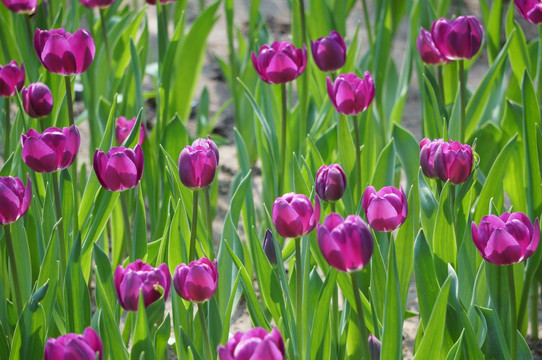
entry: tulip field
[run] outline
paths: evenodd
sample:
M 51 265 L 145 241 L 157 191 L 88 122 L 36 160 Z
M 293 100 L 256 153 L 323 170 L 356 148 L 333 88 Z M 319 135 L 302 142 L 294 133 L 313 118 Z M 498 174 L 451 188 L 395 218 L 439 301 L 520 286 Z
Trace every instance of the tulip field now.
M 542 359 L 542 247 L 540 241 L 542 202 L 542 0 L 250 0 L 1 0 L 0 13 L 0 294 L 0 316 L 0 359 L 111 360 L 145 359 L 238 360 Z M 209 92 L 208 82 L 221 85 Z

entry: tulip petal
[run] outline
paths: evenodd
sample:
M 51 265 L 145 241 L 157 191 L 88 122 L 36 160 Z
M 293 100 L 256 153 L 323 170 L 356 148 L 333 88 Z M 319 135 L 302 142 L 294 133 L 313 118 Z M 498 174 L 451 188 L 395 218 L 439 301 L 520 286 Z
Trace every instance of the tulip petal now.
M 25 141 L 22 151 L 22 157 L 24 162 L 33 170 L 41 173 L 54 171 L 58 170 L 58 158 L 56 153 L 53 149 L 40 139 L 30 137 Z
M 503 229 L 495 229 L 489 239 L 485 250 L 486 260 L 498 265 L 506 265 L 518 262 L 521 258 L 521 247 L 518 243 L 508 232 Z
M 70 45 L 66 38 L 55 33 L 44 45 L 42 55 L 43 65 L 51 72 L 63 75 L 71 75 L 75 74 L 77 69 L 76 64 L 76 59 L 73 53 Z
M 366 214 L 367 214 L 367 219 L 372 228 L 377 231 L 391 231 L 395 229 L 398 225 L 398 212 L 385 198 L 377 197 L 372 200 Z
M 76 73 L 80 74 L 86 71 L 92 62 L 94 58 L 95 54 L 95 45 L 93 40 L 88 31 L 84 30 L 78 30 L 70 37 L 68 37 L 68 41 L 71 48 L 71 50 L 75 57 L 76 67 Z

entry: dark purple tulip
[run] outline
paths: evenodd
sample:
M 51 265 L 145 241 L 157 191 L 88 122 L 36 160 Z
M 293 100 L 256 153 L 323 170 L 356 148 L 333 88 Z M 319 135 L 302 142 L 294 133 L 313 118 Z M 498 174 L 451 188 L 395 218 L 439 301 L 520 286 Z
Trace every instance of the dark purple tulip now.
M 88 8 L 106 8 L 110 6 L 114 3 L 115 0 L 79 0 L 82 5 Z
M 380 360 L 381 349 L 382 345 L 380 340 L 379 340 L 372 334 L 370 334 L 368 339 L 370 352 L 372 360 Z
M 318 244 L 323 255 L 329 265 L 342 272 L 354 272 L 363 269 L 369 262 L 373 252 L 373 239 L 371 231 L 365 222 L 358 215 L 351 215 L 344 219 L 337 213 L 332 213 L 326 217 L 323 225 L 318 224 L 317 234 Z
M 120 305 L 127 311 L 137 311 L 138 307 L 140 291 L 142 292 L 145 307 L 147 307 L 158 299 L 163 295 L 163 299 L 166 300 L 169 294 L 171 283 L 171 277 L 169 269 L 166 264 L 162 264 L 155 268 L 145 263 L 140 259 L 135 262 L 129 264 L 125 269 L 120 265 L 115 269 L 114 280 L 117 297 Z
M 116 134 L 116 140 L 120 146 L 129 135 L 133 128 L 136 122 L 137 118 L 132 118 L 131 120 L 127 120 L 126 118 L 121 116 L 117 120 L 116 131 L 115 136 Z M 143 145 L 146 136 L 145 132 L 145 128 L 142 122 L 138 141 L 139 145 Z
M 238 332 L 231 338 L 227 342 L 225 346 L 219 345 L 217 349 L 220 360 L 283 360 L 285 356 L 285 346 L 281 335 L 275 327 L 269 334 L 264 328 L 257 327 L 245 333 Z
M 48 173 L 67 168 L 72 164 L 78 152 L 80 145 L 80 135 L 77 127 L 73 125 L 69 128 L 65 127 L 61 129 L 54 127 L 44 130 L 42 134 L 31 128 L 26 134 L 21 134 L 22 156 L 23 160 L 32 170 L 42 173 Z
M 329 36 L 320 38 L 315 41 L 311 41 L 311 49 L 315 63 L 321 71 L 327 72 L 336 71 L 344 66 L 346 59 L 346 47 L 343 37 L 336 31 L 331 31 Z
M 31 182 L 29 177 L 27 174 L 27 182 L 26 189 L 23 183 L 19 178 L 9 176 L 7 177 L 0 177 L 0 225 L 3 225 L 15 222 L 27 212 L 31 201 L 32 195 Z
M 121 191 L 135 187 L 140 181 L 142 176 L 144 163 L 143 152 L 139 143 L 133 150 L 125 147 L 114 147 L 105 155 L 103 151 L 97 150 L 94 154 L 94 159 L 93 166 L 97 177 L 101 185 L 106 189 L 110 191 Z
M 202 258 L 198 260 L 190 262 L 190 265 L 182 264 L 178 265 L 175 270 L 173 281 L 176 292 L 184 299 L 191 302 L 203 302 L 209 300 L 214 294 L 217 288 L 218 274 L 216 260 L 213 262 L 206 258 Z
M 199 138 L 195 140 L 192 144 L 192 147 L 199 146 L 212 150 L 215 154 L 217 164 L 218 166 L 219 160 L 219 152 L 218 148 L 216 144 L 211 138 L 212 137 L 208 136 L 207 139 L 203 138 Z
M 422 28 L 416 42 L 418 51 L 422 60 L 427 64 L 436 65 L 444 64 L 450 62 L 450 60 L 446 59 L 440 52 L 437 48 L 433 40 L 431 33 Z
M 87 327 L 82 335 L 73 333 L 69 333 L 56 338 L 49 338 L 46 343 L 44 354 L 44 360 L 88 360 L 103 359 L 103 344 L 99 336 L 91 327 Z
M 288 42 L 274 42 L 270 47 L 266 44 L 260 48 L 258 57 L 252 52 L 252 61 L 256 71 L 262 80 L 270 84 L 280 84 L 292 81 L 298 77 L 305 70 L 307 62 L 307 52 L 304 44 L 302 49 L 298 49 Z
M 453 184 L 459 184 L 465 182 L 471 173 L 473 164 L 473 157 L 472 148 L 468 145 L 464 145 L 456 141 L 445 142 L 441 139 L 431 141 L 425 137 L 420 144 L 420 164 L 424 173 L 427 177 L 433 178 L 437 177 L 444 181 L 449 181 Z
M 337 164 L 332 164 L 328 166 L 325 165 L 321 166 L 317 173 L 315 181 L 315 187 L 317 195 L 322 201 L 333 202 L 339 200 L 343 196 L 346 186 L 346 176 L 342 168 Z
M 278 233 L 285 238 L 297 238 L 305 235 L 309 233 L 315 228 L 320 216 L 320 203 L 317 196 L 315 199 L 315 206 L 314 211 L 312 205 L 309 200 L 305 195 L 291 192 L 277 198 L 274 202 L 272 212 L 272 219 Z
M 2 2 L 11 12 L 25 14 L 29 15 L 35 13 L 38 5 L 38 0 L 2 0 Z
M 482 257 L 487 261 L 497 265 L 506 265 L 521 262 L 530 257 L 536 250 L 538 246 L 540 238 L 540 230 L 538 217 L 535 221 L 534 227 L 527 215 L 520 212 L 514 213 L 505 213 L 498 217 L 494 215 L 483 216 L 478 227 L 473 221 L 471 227 L 473 240 Z
M 53 97 L 51 92 L 49 88 L 44 84 L 40 82 L 33 83 L 27 88 L 23 87 L 21 94 L 22 101 L 24 110 L 30 117 L 34 118 L 38 118 L 43 117 L 49 115 L 52 109 L 53 105 Z
M 208 146 L 195 145 L 197 146 L 187 146 L 181 151 L 178 162 L 179 172 L 180 179 L 184 186 L 196 190 L 203 188 L 211 184 L 215 175 L 218 161 L 215 154 L 215 150 Z
M 373 186 L 368 186 L 364 193 L 362 201 L 362 205 L 368 221 L 371 227 L 376 231 L 386 232 L 394 230 L 403 224 L 407 216 L 408 208 L 408 204 L 406 196 L 402 188 L 400 190 L 392 186 L 384 187 L 377 192 Z
M 520 13 L 528 22 L 536 24 L 542 24 L 542 2 L 539 0 L 514 0 L 515 5 Z
M 483 34 L 483 29 L 476 17 L 472 16 L 460 16 L 453 20 L 443 18 L 436 20 L 431 27 L 431 35 L 436 46 L 443 56 L 450 60 L 471 59 L 479 50 L 482 42 Z
M 264 241 L 262 246 L 265 254 L 271 264 L 276 265 L 277 263 L 277 258 L 274 243 L 275 241 L 272 233 L 270 229 L 267 229 L 265 234 Z
M 145 0 L 147 4 L 152 5 L 156 5 L 156 0 Z M 169 2 L 173 2 L 176 0 L 160 0 L 160 4 L 171 3 Z
M 34 36 L 34 48 L 40 61 L 48 71 L 64 76 L 69 75 L 80 74 L 86 71 L 93 61 L 95 53 L 95 45 L 93 39 L 88 31 L 84 30 L 78 30 L 73 34 L 67 32 L 62 28 L 59 29 L 47 30 L 36 29 Z
M 16 61 L 11 61 L 10 63 L 4 66 L 0 66 L 0 97 L 9 97 L 15 94 L 16 90 L 20 91 L 24 85 L 25 79 L 25 74 L 24 65 L 22 62 L 20 67 L 18 66 Z
M 363 80 L 361 79 L 354 73 L 343 74 L 338 76 L 333 84 L 328 76 L 327 79 L 327 92 L 336 110 L 342 114 L 349 115 L 358 114 L 367 109 L 371 103 L 375 95 L 375 89 L 372 77 L 369 72 L 365 72 Z

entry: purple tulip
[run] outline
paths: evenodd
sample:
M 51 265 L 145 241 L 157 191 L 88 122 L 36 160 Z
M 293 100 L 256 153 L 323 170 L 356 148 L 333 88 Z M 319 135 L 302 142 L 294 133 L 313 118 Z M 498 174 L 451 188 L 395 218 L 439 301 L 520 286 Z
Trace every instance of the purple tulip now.
M 183 264 L 178 265 L 175 270 L 173 281 L 176 292 L 184 299 L 191 302 L 198 302 L 198 303 L 206 301 L 213 297 L 217 287 L 218 275 L 216 260 L 213 262 L 206 258 L 202 258 L 191 262 L 189 265 Z
M 25 14 L 30 15 L 35 13 L 38 5 L 38 0 L 2 0 L 2 2 L 11 12 Z
M 103 359 L 103 344 L 99 336 L 91 327 L 87 327 L 84 331 L 82 335 L 73 333 L 69 333 L 56 338 L 49 338 L 46 343 L 44 354 L 44 360 L 88 360 Z
M 156 5 L 156 0 L 145 0 L 147 4 L 152 5 Z M 160 4 L 163 4 L 173 2 L 177 0 L 160 0 Z
M 416 42 L 418 51 L 423 62 L 433 65 L 439 65 L 451 62 L 447 58 L 443 56 L 437 48 L 433 40 L 431 33 L 422 27 L 419 35 Z
M 26 189 L 23 183 L 19 178 L 9 176 L 7 177 L 0 177 L 0 225 L 12 223 L 16 221 L 28 211 L 32 196 L 31 182 L 29 177 L 27 174 L 27 182 Z
M 315 188 L 318 196 L 322 201 L 333 202 L 339 200 L 343 196 L 346 186 L 346 176 L 342 168 L 337 164 L 332 164 L 328 166 L 325 165 L 321 166 L 317 173 L 315 183 Z
M 84 30 L 78 30 L 73 34 L 67 32 L 62 28 L 48 31 L 44 30 L 36 29 L 34 36 L 34 48 L 40 61 L 48 71 L 65 76 L 69 75 L 80 74 L 86 71 L 94 59 L 95 51 L 95 45 L 93 39 L 88 31 Z
M 483 29 L 476 17 L 472 16 L 460 16 L 453 20 L 443 18 L 436 20 L 431 27 L 431 34 L 434 42 L 437 48 L 443 56 L 450 60 L 470 59 L 479 51 L 483 36 Z
M 275 240 L 272 233 L 270 229 L 267 229 L 264 237 L 264 241 L 262 246 L 265 254 L 271 264 L 276 265 L 277 263 L 277 258 L 274 244 Z
M 539 0 L 514 0 L 515 5 L 520 13 L 528 22 L 536 24 L 542 24 L 542 2 Z
M 443 181 L 449 181 L 453 184 L 459 184 L 465 182 L 471 173 L 473 164 L 473 157 L 472 148 L 468 145 L 464 145 L 456 141 L 445 142 L 441 139 L 431 141 L 425 137 L 420 143 L 420 163 L 424 175 L 430 178 L 439 178 Z
M 521 262 L 530 257 L 536 250 L 538 246 L 540 238 L 540 230 L 538 217 L 535 221 L 534 227 L 529 218 L 524 214 L 520 212 L 514 213 L 505 213 L 498 217 L 494 215 L 483 216 L 478 227 L 477 227 L 474 221 L 471 226 L 473 240 L 482 257 L 487 261 L 497 265 L 506 265 Z
M 158 299 L 163 295 L 163 299 L 166 300 L 169 294 L 171 283 L 171 277 L 169 269 L 166 264 L 162 264 L 155 268 L 138 259 L 137 261 L 129 264 L 125 269 L 120 265 L 115 269 L 114 280 L 117 297 L 120 305 L 127 311 L 137 311 L 138 307 L 140 291 L 142 292 L 145 307 L 147 307 Z
M 86 7 L 91 9 L 96 8 L 106 8 L 110 6 L 114 3 L 115 0 L 79 0 L 82 5 Z
M 179 172 L 180 179 L 184 186 L 194 190 L 198 190 L 211 184 L 215 176 L 217 165 L 217 158 L 215 152 L 215 150 L 208 146 L 195 145 L 197 146 L 187 146 L 181 151 L 178 162 Z
M 44 130 L 42 134 L 31 128 L 26 134 L 21 134 L 22 156 L 23 160 L 32 170 L 42 173 L 48 173 L 67 168 L 72 164 L 78 152 L 80 145 L 80 135 L 77 127 L 73 125 L 69 128 L 65 127 L 61 129 L 53 127 Z
M 333 84 L 328 76 L 327 79 L 327 92 L 336 110 L 342 114 L 349 115 L 358 114 L 367 109 L 371 103 L 375 95 L 375 89 L 372 77 L 369 72 L 365 72 L 363 80 L 353 73 L 343 74 L 338 76 Z
M 252 51 L 251 55 L 254 68 L 262 80 L 270 84 L 280 84 L 292 81 L 298 77 L 305 70 L 307 62 L 307 52 L 304 44 L 302 49 L 296 49 L 290 42 L 274 42 L 270 47 L 266 44 L 260 48 L 258 58 Z
M 331 31 L 329 36 L 320 38 L 315 41 L 311 41 L 311 49 L 315 63 L 321 71 L 327 72 L 336 71 L 344 66 L 346 59 L 346 45 L 341 35 L 336 31 Z
M 114 147 L 105 155 L 103 151 L 97 150 L 94 154 L 94 158 L 93 167 L 100 184 L 106 189 L 110 191 L 121 191 L 135 187 L 140 181 L 142 176 L 144 163 L 143 152 L 139 143 L 133 150 L 125 147 Z
M 392 186 L 384 187 L 377 192 L 373 186 L 368 186 L 364 193 L 362 201 L 362 205 L 368 221 L 371 227 L 376 231 L 386 232 L 394 230 L 403 224 L 407 216 L 408 208 L 408 204 L 406 196 L 402 188 L 400 190 Z
M 212 137 L 208 136 L 207 139 L 203 138 L 199 138 L 195 140 L 192 144 L 192 147 L 199 146 L 212 150 L 215 154 L 217 164 L 218 166 L 219 160 L 219 152 L 218 148 L 216 144 L 211 138 Z
M 275 327 L 269 334 L 264 328 L 257 327 L 245 333 L 238 332 L 231 338 L 227 342 L 225 346 L 219 345 L 217 350 L 220 360 L 283 360 L 285 356 L 285 346 L 281 335 Z
M 25 74 L 24 65 L 22 62 L 20 67 L 18 66 L 16 61 L 11 61 L 10 63 L 4 66 L 0 66 L 0 97 L 9 97 L 14 95 L 17 89 L 19 91 L 23 88 L 25 80 Z
M 116 132 L 116 139 L 119 145 L 122 145 L 124 141 L 129 135 L 135 125 L 137 118 L 132 118 L 131 120 L 127 120 L 126 118 L 121 116 L 117 119 Z M 142 122 L 138 141 L 139 145 L 143 145 L 146 136 L 145 132 L 145 128 Z
M 317 196 L 315 199 L 315 210 L 308 198 L 304 195 L 291 192 L 277 198 L 274 202 L 272 212 L 272 219 L 278 233 L 285 238 L 297 238 L 305 235 L 309 233 L 315 228 L 320 216 L 320 203 Z
M 337 213 L 332 213 L 326 217 L 323 225 L 318 225 L 317 233 L 318 245 L 324 257 L 329 265 L 342 272 L 354 272 L 362 269 L 369 263 L 373 250 L 373 236 L 367 224 L 358 215 L 351 215 L 344 219 Z
M 49 115 L 52 109 L 53 105 L 53 97 L 51 92 L 47 85 L 40 82 L 33 83 L 27 88 L 23 87 L 21 94 L 22 101 L 24 110 L 30 117 L 34 118 L 38 118 L 43 117 Z
M 378 360 L 380 359 L 381 349 L 382 345 L 380 340 L 379 340 L 372 334 L 370 334 L 368 339 L 370 352 L 371 358 L 373 360 Z

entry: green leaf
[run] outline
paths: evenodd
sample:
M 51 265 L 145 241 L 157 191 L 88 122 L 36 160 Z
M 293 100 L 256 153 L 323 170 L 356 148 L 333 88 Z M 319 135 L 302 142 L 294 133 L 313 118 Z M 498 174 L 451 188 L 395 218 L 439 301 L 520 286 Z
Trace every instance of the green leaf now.
M 429 244 L 432 248 L 433 242 L 433 232 L 435 228 L 436 220 L 438 209 L 438 204 L 436 199 L 426 181 L 421 168 L 420 168 L 418 172 L 418 181 L 419 193 L 421 212 L 421 221 L 423 230 L 426 238 L 429 239 Z
M 433 259 L 431 252 L 424 235 L 424 231 L 420 231 L 416 237 L 414 251 L 414 267 L 417 291 L 420 310 L 420 316 L 424 327 L 427 327 L 431 314 L 439 292 L 439 287 L 434 268 Z
M 395 146 L 392 139 L 384 148 L 380 154 L 377 161 L 374 171 L 371 184 L 377 189 L 380 189 L 385 186 L 390 186 L 394 185 L 395 165 L 395 155 L 396 157 Z
M 133 360 L 138 359 L 152 360 L 156 359 L 155 349 L 152 342 L 152 338 L 149 329 L 147 317 L 142 290 L 140 290 L 138 311 L 137 314 L 136 322 L 133 334 L 133 342 L 130 359 Z
M 16 326 L 11 346 L 10 360 L 29 359 L 35 358 L 38 353 L 40 357 L 44 352 L 44 342 L 46 334 L 45 317 L 44 309 L 39 303 L 31 301 L 26 304 L 22 313 L 20 316 Z
M 168 360 L 168 341 L 170 336 L 171 330 L 171 323 L 170 314 L 168 313 L 161 325 L 158 328 L 155 335 L 154 342 L 156 345 L 156 351 L 157 355 L 156 359 L 161 360 Z
M 147 254 L 147 224 L 146 219 L 145 206 L 143 194 L 141 186 L 137 186 L 137 193 L 135 210 L 135 214 L 133 234 L 133 250 L 132 259 L 143 259 Z
M 82 334 L 84 330 L 90 323 L 91 316 L 90 297 L 87 284 L 83 275 L 81 267 L 81 239 L 79 235 L 75 241 L 72 248 L 67 268 L 64 286 L 65 290 L 64 296 L 67 331 Z
M 456 187 L 447 181 L 440 195 L 439 205 L 433 234 L 433 239 L 429 239 L 433 244 L 432 248 L 434 253 L 434 264 L 437 277 L 441 283 L 447 278 L 447 264 L 451 264 L 455 267 L 457 259 L 457 247 L 454 229 L 454 220 L 451 205 L 451 198 Z
M 486 341 L 483 348 L 485 356 L 488 358 L 500 360 L 511 359 L 510 355 L 501 325 L 497 315 L 494 310 L 477 306 L 476 309 L 484 318 L 487 323 L 487 328 L 488 332 L 486 337 Z
M 402 166 L 402 170 L 405 172 L 407 184 L 405 189 L 409 189 L 412 185 L 417 184 L 417 178 L 419 167 L 419 143 L 410 132 L 399 125 L 395 124 L 392 131 L 393 140 L 395 145 L 395 149 L 400 149 L 396 152 L 400 160 Z
M 392 240 L 390 248 L 388 262 L 386 289 L 386 297 L 384 309 L 383 331 L 382 340 L 382 348 L 381 359 L 400 359 L 402 352 L 402 339 L 403 317 L 403 312 L 401 308 L 401 297 L 398 278 L 395 248 L 394 242 Z

